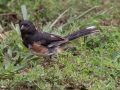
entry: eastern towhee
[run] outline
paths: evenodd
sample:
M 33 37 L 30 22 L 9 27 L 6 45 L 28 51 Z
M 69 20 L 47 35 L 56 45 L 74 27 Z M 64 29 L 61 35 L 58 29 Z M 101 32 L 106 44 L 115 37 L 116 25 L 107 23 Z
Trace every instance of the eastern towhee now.
M 100 30 L 96 28 L 95 27 L 95 26 L 88 27 L 77 31 L 73 33 L 63 37 L 53 34 L 50 34 L 46 32 L 41 31 L 36 29 L 33 23 L 27 20 L 23 20 L 25 21 L 21 21 L 20 24 L 20 29 L 21 35 L 23 42 L 23 43 L 27 49 L 28 48 L 34 55 L 41 56 L 51 56 L 55 54 L 56 54 L 61 51 L 61 47 L 65 45 L 63 44 L 65 44 L 70 41 L 86 35 L 93 33 L 100 32 Z

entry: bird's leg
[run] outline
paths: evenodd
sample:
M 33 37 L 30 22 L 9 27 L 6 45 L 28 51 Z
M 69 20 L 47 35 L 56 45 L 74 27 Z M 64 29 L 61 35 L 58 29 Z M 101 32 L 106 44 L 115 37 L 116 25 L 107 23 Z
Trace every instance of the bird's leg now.
M 42 58 L 44 58 L 44 62 L 43 60 L 42 64 L 45 68 L 46 67 L 53 65 L 52 64 L 52 56 L 47 56 Z
M 56 58 L 56 56 L 54 57 L 55 56 L 50 56 L 48 57 L 44 57 L 44 61 L 42 63 L 43 66 L 46 67 L 50 67 L 56 64 L 57 65 L 59 66 L 57 67 L 63 68 L 65 66 L 59 62 Z

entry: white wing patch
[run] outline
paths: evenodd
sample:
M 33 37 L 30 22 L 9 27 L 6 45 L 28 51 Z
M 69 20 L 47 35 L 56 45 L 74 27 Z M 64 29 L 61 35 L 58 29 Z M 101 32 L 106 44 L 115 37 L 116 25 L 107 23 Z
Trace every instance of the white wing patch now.
M 52 35 L 51 34 L 51 38 L 54 38 L 56 36 Z

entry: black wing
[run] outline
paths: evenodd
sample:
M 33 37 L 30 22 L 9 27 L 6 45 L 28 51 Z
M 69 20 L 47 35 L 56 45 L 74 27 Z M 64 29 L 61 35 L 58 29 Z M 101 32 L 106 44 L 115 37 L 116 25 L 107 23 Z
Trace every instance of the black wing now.
M 35 41 L 34 39 L 35 42 L 40 42 L 41 45 L 51 47 L 57 45 L 58 45 L 59 42 L 63 41 L 63 43 L 66 39 L 63 37 L 53 34 L 45 33 L 47 32 L 38 31 L 34 36 Z

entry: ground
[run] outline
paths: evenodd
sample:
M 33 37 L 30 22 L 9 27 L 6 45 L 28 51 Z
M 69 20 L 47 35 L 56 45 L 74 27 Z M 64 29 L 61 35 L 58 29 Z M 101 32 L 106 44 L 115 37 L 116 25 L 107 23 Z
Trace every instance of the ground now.
M 1 0 L 0 5 L 0 36 L 0 89 L 3 90 L 11 89 L 16 90 L 120 90 L 120 32 L 119 28 L 120 22 L 120 1 L 118 0 L 48 0 L 37 0 L 33 1 L 27 0 Z M 36 28 L 59 35 L 63 36 L 88 26 L 95 26 L 101 30 L 99 34 L 95 36 L 88 36 L 75 40 L 71 42 L 66 46 L 64 51 L 54 57 L 51 61 L 49 65 L 44 60 L 42 57 L 38 57 L 33 55 L 23 46 L 22 41 L 20 37 L 19 27 L 18 23 L 23 19 L 27 19 L 31 21 L 35 24 Z

